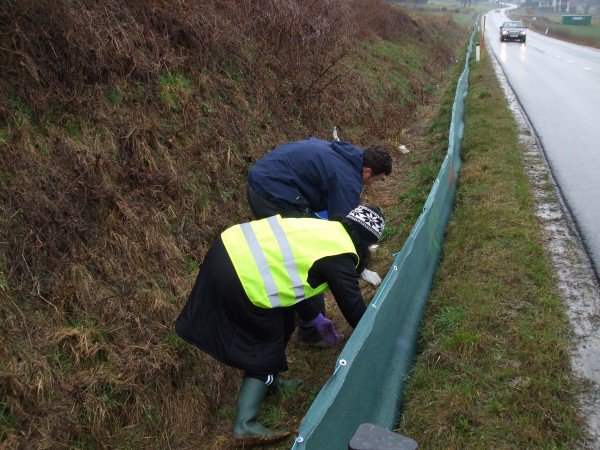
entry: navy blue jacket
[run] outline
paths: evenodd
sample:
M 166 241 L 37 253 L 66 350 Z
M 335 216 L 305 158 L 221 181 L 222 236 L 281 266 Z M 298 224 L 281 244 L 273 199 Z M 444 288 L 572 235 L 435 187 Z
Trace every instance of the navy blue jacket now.
M 249 186 L 260 196 L 284 207 L 291 206 L 304 210 L 308 208 L 313 212 L 328 210 L 329 217 L 336 215 L 345 215 L 358 205 L 362 188 L 362 172 L 364 157 L 363 150 L 347 142 L 339 141 L 325 141 L 312 137 L 305 140 L 280 145 L 263 157 L 251 168 L 248 178 Z

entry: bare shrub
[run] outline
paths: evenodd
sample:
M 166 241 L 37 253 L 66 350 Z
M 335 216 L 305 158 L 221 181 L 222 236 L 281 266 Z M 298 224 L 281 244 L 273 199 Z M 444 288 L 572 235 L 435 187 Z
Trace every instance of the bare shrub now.
M 385 39 L 389 39 L 400 36 L 408 36 L 416 38 L 421 38 L 424 34 L 424 29 L 402 9 L 397 7 L 393 8 L 377 0 L 352 0 L 353 23 L 355 23 L 360 37 L 372 37 L 376 36 Z
M 323 70 L 345 54 L 353 31 L 345 2 L 316 0 L 301 2 L 290 0 L 278 2 L 262 1 L 189 2 L 183 1 L 164 2 L 157 0 L 113 0 L 102 2 L 91 0 L 54 0 L 43 2 L 32 0 L 7 0 L 5 7 L 0 10 L 0 31 L 3 37 L 3 68 L 8 79 L 18 80 L 19 92 L 37 112 L 47 107 L 49 101 L 72 102 L 91 84 L 112 82 L 123 77 L 149 82 L 167 68 L 174 70 L 190 63 L 214 69 L 255 70 L 266 59 L 280 70 L 279 74 L 297 83 L 297 89 L 301 89 L 303 78 L 321 75 Z

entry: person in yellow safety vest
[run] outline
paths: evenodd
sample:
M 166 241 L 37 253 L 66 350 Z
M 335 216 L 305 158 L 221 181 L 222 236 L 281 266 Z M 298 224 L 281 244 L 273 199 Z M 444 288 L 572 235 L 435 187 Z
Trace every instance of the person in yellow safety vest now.
M 360 205 L 344 217 L 336 217 L 328 221 L 310 218 L 283 218 L 279 215 L 234 226 L 225 230 L 208 250 L 189 298 L 176 322 L 176 330 L 179 336 L 227 365 L 243 370 L 244 374 L 237 401 L 234 435 L 242 439 L 256 439 L 266 442 L 281 439 L 290 433 L 284 430 L 269 430 L 256 422 L 261 402 L 267 393 L 300 386 L 301 379 L 281 381 L 277 374 L 288 369 L 285 348 L 294 330 L 294 312 L 311 323 L 328 342 L 335 343 L 338 338 L 333 322 L 324 316 L 312 300 L 317 295 L 330 289 L 344 317 L 355 328 L 366 310 L 358 281 L 368 255 L 368 247 L 378 242 L 384 229 L 384 219 L 379 209 Z
M 283 217 L 323 217 L 322 213 L 326 210 L 328 216 L 346 215 L 360 203 L 362 189 L 384 178 L 392 172 L 392 157 L 388 148 L 382 145 L 371 145 L 363 149 L 345 141 L 326 141 L 313 137 L 299 141 L 283 143 L 270 151 L 253 165 L 249 171 L 247 185 L 247 200 L 255 220 L 279 214 Z M 312 348 L 323 349 L 331 346 L 313 327 L 297 316 L 298 331 L 296 335 L 297 341 Z M 361 275 L 362 279 L 376 286 L 381 282 L 379 275 L 365 267 Z M 318 306 L 321 313 L 325 312 L 324 296 L 319 295 L 312 300 Z

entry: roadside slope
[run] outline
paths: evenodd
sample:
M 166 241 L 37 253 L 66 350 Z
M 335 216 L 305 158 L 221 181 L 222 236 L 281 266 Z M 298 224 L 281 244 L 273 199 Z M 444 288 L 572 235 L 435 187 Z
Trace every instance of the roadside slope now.
M 420 16 L 370 0 L 335 3 L 320 1 L 257 4 L 253 1 L 200 3 L 195 2 L 58 0 L 54 2 L 9 2 L 14 7 L 0 9 L 1 59 L 0 106 L 0 258 L 0 445 L 7 447 L 120 447 L 137 448 L 194 447 L 221 448 L 230 433 L 232 410 L 241 375 L 182 342 L 173 332 L 173 323 L 189 291 L 208 245 L 223 228 L 249 218 L 244 191 L 247 168 L 275 144 L 312 135 L 328 139 L 335 123 L 343 138 L 360 145 L 383 140 L 395 147 L 418 108 L 431 102 L 444 71 L 454 63 L 454 42 L 462 42 L 463 34 L 449 19 Z M 290 360 L 313 387 L 293 402 L 275 403 L 264 410 L 271 423 L 294 427 L 327 372 L 314 369 L 316 360 L 325 370 L 328 353 L 313 355 L 291 351 Z

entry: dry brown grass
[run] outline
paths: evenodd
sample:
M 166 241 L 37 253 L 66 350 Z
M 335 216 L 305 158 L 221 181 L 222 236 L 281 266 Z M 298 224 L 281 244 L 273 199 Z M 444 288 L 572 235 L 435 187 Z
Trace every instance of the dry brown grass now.
M 395 135 L 405 126 L 418 102 L 426 101 L 425 88 L 450 59 L 451 50 L 427 30 L 447 31 L 448 23 L 416 19 L 373 0 L 339 1 L 257 1 L 61 0 L 5 0 L 0 13 L 0 182 L 0 444 L 8 448 L 107 447 L 197 448 L 199 442 L 219 443 L 227 433 L 223 411 L 234 402 L 240 374 L 185 344 L 174 335 L 172 325 L 193 282 L 197 266 L 215 235 L 226 227 L 249 217 L 243 190 L 248 166 L 277 143 L 313 134 L 326 138 L 333 123 L 356 132 L 343 136 L 361 145 Z M 402 40 L 409 34 L 411 42 L 428 41 L 428 73 L 420 78 L 398 63 L 399 76 L 410 77 L 411 96 L 389 82 L 374 95 L 373 88 L 355 65 L 365 40 Z

